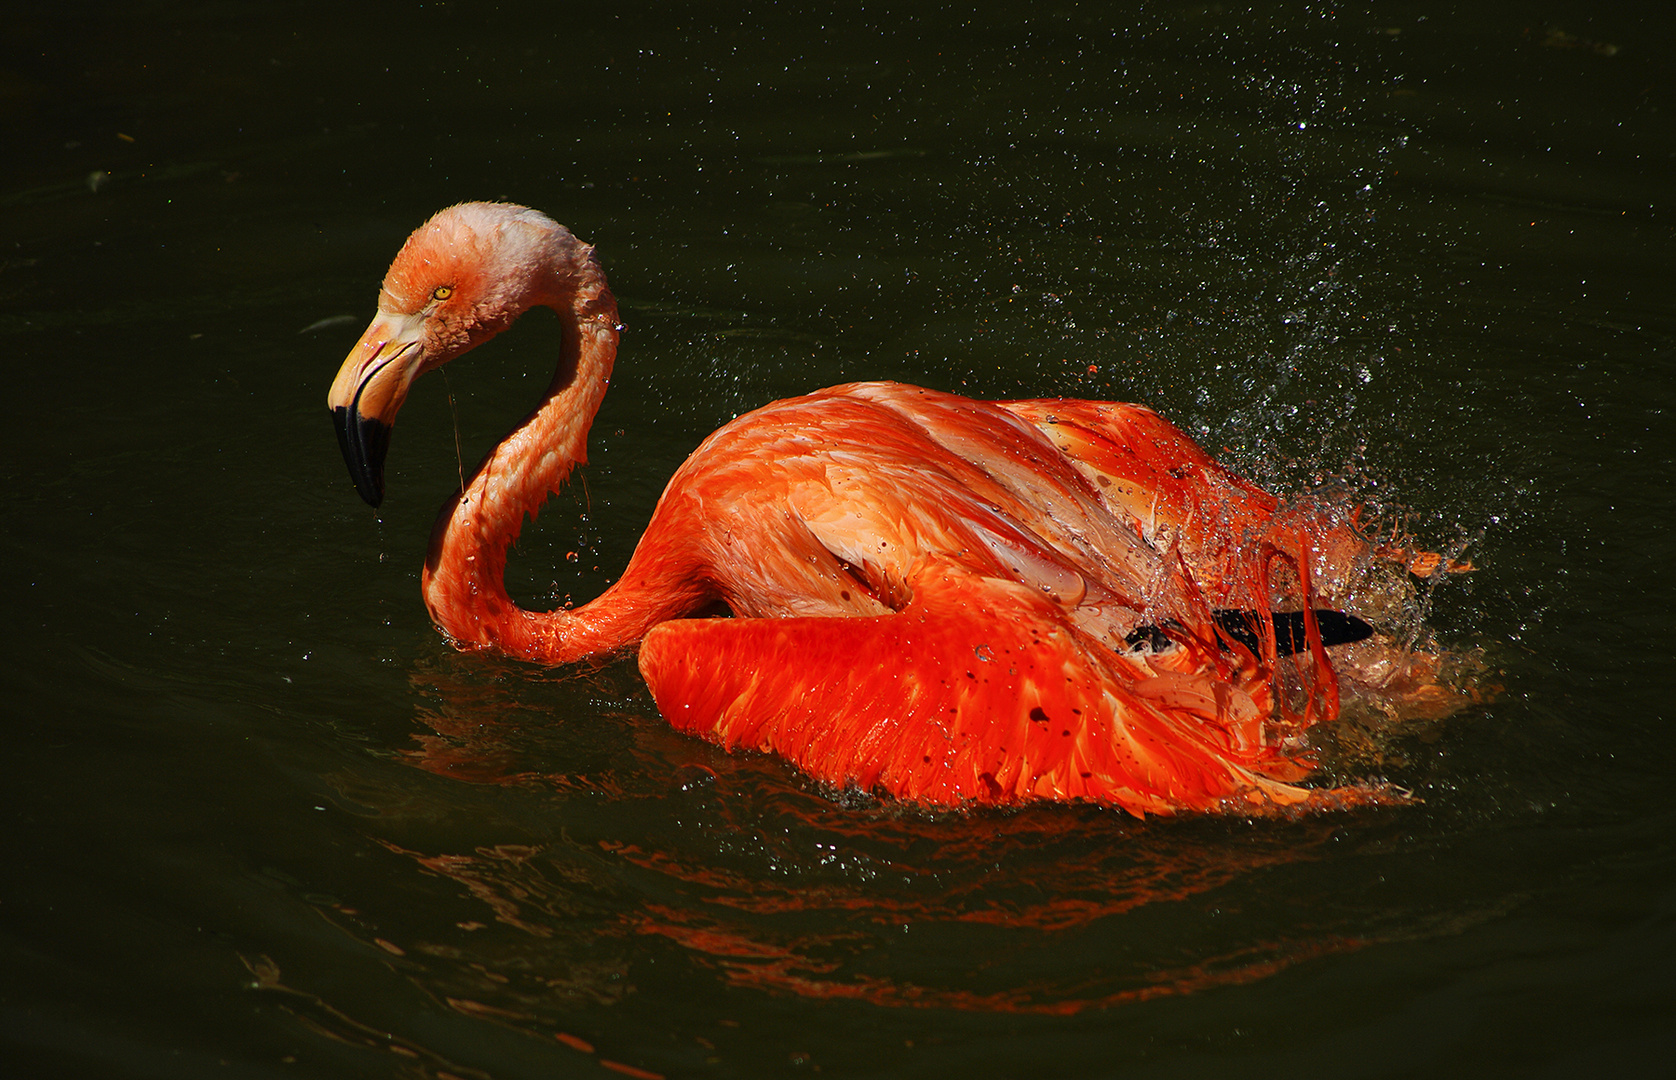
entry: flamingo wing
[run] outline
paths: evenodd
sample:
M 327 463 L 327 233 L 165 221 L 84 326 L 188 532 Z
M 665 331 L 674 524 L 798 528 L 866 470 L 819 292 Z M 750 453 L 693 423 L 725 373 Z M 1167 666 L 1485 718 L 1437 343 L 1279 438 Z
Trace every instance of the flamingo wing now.
M 676 620 L 655 626 L 642 643 L 639 664 L 661 711 L 677 728 L 721 744 L 780 754 L 820 780 L 939 806 L 1016 803 L 1038 798 L 1084 800 L 1115 805 L 1139 815 L 1244 803 L 1257 807 L 1299 803 L 1316 794 L 1288 784 L 1308 772 L 1307 762 L 1264 740 L 1267 682 L 1160 671 L 1113 653 L 1078 631 L 1053 600 L 1022 584 L 939 566 L 911 580 L 912 597 L 900 610 L 879 616 Z
M 1131 522 L 1144 539 L 1159 551 L 1176 545 L 1202 585 L 1236 581 L 1234 558 L 1265 530 L 1280 504 L 1273 496 L 1222 467 L 1174 425 L 1143 405 L 1064 399 L 999 402 L 1002 407 L 1037 427 L 1099 492 L 1112 511 Z

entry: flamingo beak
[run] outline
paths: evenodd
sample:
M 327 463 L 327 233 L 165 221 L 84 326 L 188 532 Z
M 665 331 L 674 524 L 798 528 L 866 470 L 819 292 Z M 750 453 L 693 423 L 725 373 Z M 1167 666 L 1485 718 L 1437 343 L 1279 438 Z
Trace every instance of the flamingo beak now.
M 400 315 L 380 312 L 363 334 L 339 370 L 327 398 L 338 436 L 340 447 L 356 490 L 369 505 L 379 507 L 384 493 L 384 464 L 395 418 L 414 379 L 424 370 L 423 315 Z

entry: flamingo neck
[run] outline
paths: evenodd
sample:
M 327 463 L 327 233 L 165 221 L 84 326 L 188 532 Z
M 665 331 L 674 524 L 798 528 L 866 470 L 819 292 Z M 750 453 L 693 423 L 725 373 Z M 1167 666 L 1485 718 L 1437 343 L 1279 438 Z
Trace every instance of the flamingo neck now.
M 534 516 L 550 492 L 556 491 L 576 464 L 586 463 L 586 436 L 607 388 L 617 349 L 618 328 L 615 302 L 596 266 L 593 278 L 569 295 L 549 301 L 564 323 L 562 352 L 555 376 L 538 407 L 487 456 L 467 485 L 444 505 L 433 531 L 423 578 L 423 595 L 434 622 L 459 645 L 498 648 L 513 654 L 558 663 L 602 650 L 587 640 L 586 626 L 569 612 L 529 612 L 515 605 L 504 588 L 506 548 L 517 538 L 526 515 Z M 575 639 L 564 649 L 562 638 Z

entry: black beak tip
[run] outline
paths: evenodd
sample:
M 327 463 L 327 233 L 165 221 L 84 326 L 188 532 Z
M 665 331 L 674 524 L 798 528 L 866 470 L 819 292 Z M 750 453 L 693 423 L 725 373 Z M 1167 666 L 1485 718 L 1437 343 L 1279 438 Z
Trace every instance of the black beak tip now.
M 357 491 L 366 503 L 375 508 L 381 504 L 384 491 L 384 463 L 388 450 L 392 429 L 389 425 L 362 416 L 357 409 L 339 405 L 331 410 L 342 454 Z

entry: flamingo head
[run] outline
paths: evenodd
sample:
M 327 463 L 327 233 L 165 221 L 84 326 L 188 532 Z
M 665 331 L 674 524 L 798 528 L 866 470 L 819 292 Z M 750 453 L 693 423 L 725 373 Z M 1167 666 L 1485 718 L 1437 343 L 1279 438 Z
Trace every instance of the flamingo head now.
M 358 493 L 373 507 L 383 498 L 383 468 L 394 420 L 414 380 L 496 335 L 532 306 L 545 305 L 562 309 L 575 290 L 574 280 L 593 250 L 541 212 L 507 203 L 465 203 L 440 211 L 408 238 L 388 271 L 380 291 L 377 314 L 339 369 L 327 398 L 344 456 Z

